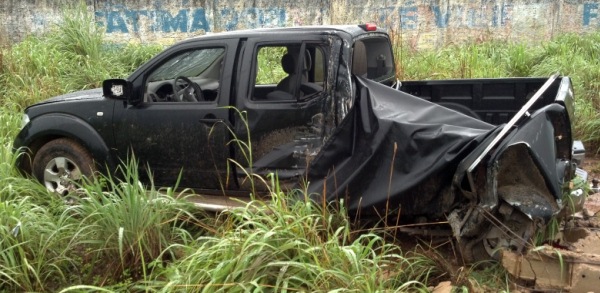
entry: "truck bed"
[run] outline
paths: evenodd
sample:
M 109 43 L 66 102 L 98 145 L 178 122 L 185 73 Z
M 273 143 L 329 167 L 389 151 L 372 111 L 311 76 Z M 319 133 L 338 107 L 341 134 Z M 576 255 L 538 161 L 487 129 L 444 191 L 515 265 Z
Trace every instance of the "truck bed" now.
M 511 118 L 543 84 L 548 78 L 500 78 L 498 79 L 468 79 L 413 81 L 403 81 L 400 90 L 452 109 L 495 125 L 507 123 Z M 562 77 L 559 77 L 543 95 L 537 103 L 533 105 L 532 110 L 536 110 L 555 101 Z

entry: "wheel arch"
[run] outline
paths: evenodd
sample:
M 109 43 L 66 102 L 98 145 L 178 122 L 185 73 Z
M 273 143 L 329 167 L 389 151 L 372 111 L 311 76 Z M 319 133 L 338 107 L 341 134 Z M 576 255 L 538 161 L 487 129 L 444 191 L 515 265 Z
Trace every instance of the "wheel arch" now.
M 15 141 L 14 147 L 24 153 L 17 160 L 17 167 L 22 171 L 31 175 L 32 168 L 31 164 L 36 154 L 41 147 L 50 141 L 61 138 L 68 138 L 78 143 L 91 153 L 98 168 L 103 171 L 112 170 L 116 166 L 115 159 L 106 143 L 102 137 L 90 124 L 79 118 L 71 115 L 61 114 L 52 114 L 34 118 L 30 122 L 18 135 Z
M 492 173 L 490 185 L 487 189 L 497 194 L 497 198 L 507 203 L 523 213 L 532 219 L 542 219 L 546 224 L 550 218 L 560 211 L 560 194 L 554 194 L 552 184 L 542 170 L 538 161 L 527 143 L 517 143 L 508 147 L 497 157 L 497 161 L 492 169 Z
M 571 180 L 572 172 L 571 159 L 572 140 L 569 121 L 564 108 L 557 104 L 551 104 L 537 111 L 509 137 L 504 145 L 500 147 L 494 156 L 491 168 L 492 176 L 488 177 L 495 184 L 486 188 L 498 193 L 498 198 L 502 199 L 529 216 L 535 218 L 542 218 L 546 222 L 562 208 L 562 198 L 563 186 Z

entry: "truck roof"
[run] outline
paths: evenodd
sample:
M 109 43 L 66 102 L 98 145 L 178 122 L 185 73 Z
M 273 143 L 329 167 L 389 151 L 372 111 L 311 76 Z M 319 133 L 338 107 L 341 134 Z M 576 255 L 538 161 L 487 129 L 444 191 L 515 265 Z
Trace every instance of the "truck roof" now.
M 250 29 L 213 33 L 208 33 L 204 35 L 194 37 L 187 39 L 181 42 L 192 42 L 200 39 L 204 40 L 209 39 L 236 38 L 244 38 L 260 36 L 263 37 L 270 35 L 276 38 L 282 35 L 299 34 L 321 34 L 344 33 L 348 34 L 351 39 L 361 35 L 374 32 L 381 33 L 386 33 L 385 30 L 373 26 L 368 29 L 364 28 L 367 25 L 319 25 L 317 26 L 299 26 L 289 27 L 267 28 Z

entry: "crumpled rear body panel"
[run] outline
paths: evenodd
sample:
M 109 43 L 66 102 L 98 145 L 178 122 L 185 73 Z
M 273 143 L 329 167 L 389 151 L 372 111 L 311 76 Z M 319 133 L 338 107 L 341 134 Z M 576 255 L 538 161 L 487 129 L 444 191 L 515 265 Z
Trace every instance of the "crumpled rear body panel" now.
M 541 218 L 546 222 L 562 208 L 561 201 L 563 185 L 569 180 L 572 172 L 570 148 L 572 141 L 569 124 L 563 107 L 558 104 L 550 104 L 532 114 L 529 119 L 510 135 L 492 156 L 488 168 L 491 174 L 488 180 L 488 195 L 495 201 L 499 198 L 518 208 L 530 218 Z

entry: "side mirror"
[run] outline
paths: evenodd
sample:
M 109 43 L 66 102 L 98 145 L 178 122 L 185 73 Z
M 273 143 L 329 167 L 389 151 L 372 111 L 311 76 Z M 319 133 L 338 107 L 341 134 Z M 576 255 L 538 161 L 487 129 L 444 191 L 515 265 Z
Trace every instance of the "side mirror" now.
M 109 79 L 104 81 L 103 82 L 102 87 L 103 91 L 103 95 L 107 98 L 112 99 L 129 101 L 127 102 L 131 103 L 135 102 L 131 95 L 131 90 L 132 86 L 127 80 L 121 79 Z

